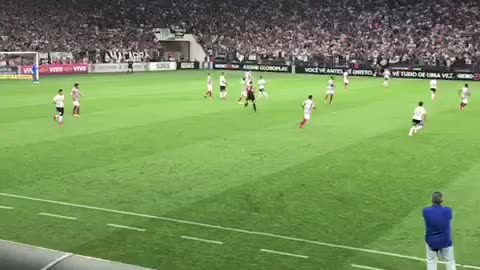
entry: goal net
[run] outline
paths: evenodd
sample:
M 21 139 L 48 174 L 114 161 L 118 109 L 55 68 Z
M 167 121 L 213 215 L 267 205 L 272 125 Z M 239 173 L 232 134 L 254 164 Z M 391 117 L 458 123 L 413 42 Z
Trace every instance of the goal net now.
M 6 52 L 0 51 L 0 79 L 32 80 L 35 84 L 39 82 L 39 52 Z

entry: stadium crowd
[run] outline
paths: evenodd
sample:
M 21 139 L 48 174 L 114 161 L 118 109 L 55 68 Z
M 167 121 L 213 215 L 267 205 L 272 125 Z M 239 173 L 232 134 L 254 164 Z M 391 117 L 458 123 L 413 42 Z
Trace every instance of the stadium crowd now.
M 82 1 L 72 0 L 67 1 L 53 0 L 36 1 L 20 0 L 0 0 L 0 50 L 68 51 L 145 50 L 161 50 L 161 44 L 154 38 L 153 29 L 175 25 L 182 25 L 197 36 L 200 42 L 211 55 L 227 57 L 231 59 L 292 59 L 310 61 L 341 61 L 364 60 L 375 61 L 379 57 L 388 59 L 392 62 L 420 62 L 432 65 L 449 65 L 455 62 L 479 64 L 480 60 L 480 7 L 475 0 L 439 0 L 434 2 L 425 0 L 329 0 L 325 1 L 305 0 L 277 0 L 273 1 L 251 0 L 242 1 L 226 0 L 106 0 L 102 1 L 86 0 Z

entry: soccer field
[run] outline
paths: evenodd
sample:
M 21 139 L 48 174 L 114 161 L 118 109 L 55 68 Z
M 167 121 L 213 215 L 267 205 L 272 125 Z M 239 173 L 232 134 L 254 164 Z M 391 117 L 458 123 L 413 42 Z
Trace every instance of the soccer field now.
M 218 100 L 218 71 L 214 72 L 214 100 L 204 100 L 207 71 L 172 72 L 56 77 L 44 77 L 38 86 L 26 81 L 0 81 L 0 238 L 85 255 L 158 269 L 196 269 L 201 270 L 250 269 L 276 270 L 325 269 L 330 270 L 353 269 L 363 266 L 389 270 L 424 269 L 425 250 L 421 209 L 430 204 L 431 191 L 439 190 L 445 193 L 445 203 L 454 209 L 453 236 L 457 263 L 464 265 L 458 269 L 480 269 L 480 195 L 480 142 L 480 98 L 476 93 L 480 83 L 470 83 L 472 94 L 469 105 L 463 112 L 457 111 L 460 100 L 457 92 L 465 83 L 460 81 L 439 81 L 438 102 L 431 103 L 428 80 L 392 79 L 390 89 L 382 88 L 382 78 L 352 77 L 350 90 L 343 90 L 339 76 L 334 104 L 323 104 L 328 77 L 264 73 L 270 98 L 257 101 L 258 112 L 237 104 L 242 73 L 226 71 L 229 87 L 228 102 Z M 59 127 L 52 120 L 54 106 L 51 102 L 59 87 L 69 93 L 74 82 L 79 82 L 82 93 L 82 117 L 77 119 L 70 116 L 71 104 L 68 98 L 64 127 Z M 413 137 L 408 137 L 413 109 L 420 100 L 424 101 L 428 116 L 425 128 Z M 301 105 L 309 93 L 313 95 L 318 107 L 303 130 L 298 127 L 303 115 Z

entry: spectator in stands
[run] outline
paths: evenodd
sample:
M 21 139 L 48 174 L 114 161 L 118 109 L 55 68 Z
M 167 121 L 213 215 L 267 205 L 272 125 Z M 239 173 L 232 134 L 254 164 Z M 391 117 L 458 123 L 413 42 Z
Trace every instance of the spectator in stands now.
M 87 52 L 92 61 L 113 61 L 104 56 L 106 52 L 114 50 L 141 51 L 149 50 L 151 55 L 163 55 L 161 47 L 154 37 L 154 29 L 179 26 L 195 34 L 210 56 L 242 60 L 279 59 L 337 63 L 366 61 L 373 63 L 379 59 L 388 59 L 393 62 L 424 63 L 436 66 L 452 66 L 459 63 L 480 65 L 480 7 L 475 0 L 441 0 L 433 2 L 425 0 L 330 0 L 323 1 L 307 0 L 277 0 L 273 1 L 253 0 L 238 1 L 230 0 L 178 0 L 174 1 L 160 0 L 102 0 L 65 1 L 49 0 L 38 1 L 20 0 L 0 0 L 0 50 L 7 51 L 72 52 L 76 61 L 82 61 Z

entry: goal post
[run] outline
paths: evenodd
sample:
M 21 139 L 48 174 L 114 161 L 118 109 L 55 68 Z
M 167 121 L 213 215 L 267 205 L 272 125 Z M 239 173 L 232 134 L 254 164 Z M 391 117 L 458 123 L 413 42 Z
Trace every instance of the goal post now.
M 16 52 L 0 51 L 0 59 L 5 59 L 8 64 L 7 66 L 16 66 L 17 70 L 16 74 L 12 74 L 7 72 L 6 74 L 0 71 L 0 79 L 27 79 L 31 80 L 35 83 L 39 83 L 39 68 L 40 70 L 39 61 L 40 61 L 38 52 L 30 51 L 18 51 Z M 27 58 L 27 62 L 31 67 L 30 74 L 25 74 L 20 67 L 25 66 L 22 59 Z M 16 58 L 20 58 L 20 63 L 14 63 L 14 65 L 10 65 L 10 60 Z

